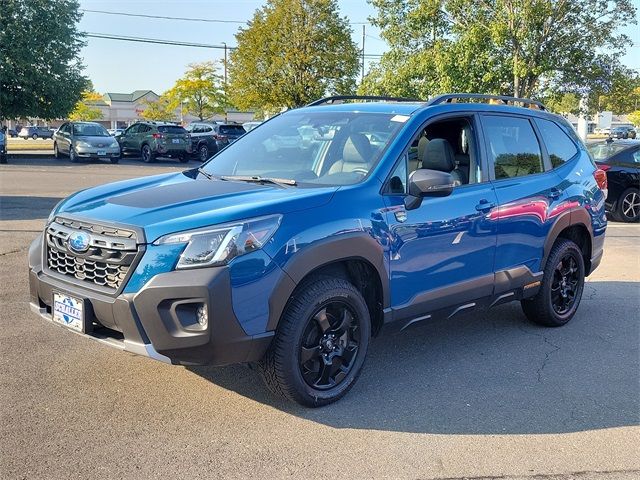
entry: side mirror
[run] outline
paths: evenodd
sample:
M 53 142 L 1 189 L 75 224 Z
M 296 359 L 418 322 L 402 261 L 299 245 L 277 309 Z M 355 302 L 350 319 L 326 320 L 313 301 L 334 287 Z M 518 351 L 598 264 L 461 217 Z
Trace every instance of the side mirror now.
M 405 200 L 405 207 L 409 210 L 417 208 L 421 205 L 422 198 L 427 197 L 441 197 L 450 195 L 455 185 L 453 177 L 450 173 L 427 169 L 418 169 L 409 175 L 408 186 L 408 195 Z

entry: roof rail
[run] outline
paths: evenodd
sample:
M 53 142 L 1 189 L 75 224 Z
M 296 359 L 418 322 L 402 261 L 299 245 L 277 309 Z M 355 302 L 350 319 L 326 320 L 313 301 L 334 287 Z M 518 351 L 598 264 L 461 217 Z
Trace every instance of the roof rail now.
M 400 102 L 423 102 L 423 100 L 413 98 L 382 96 L 370 96 L 366 95 L 362 96 L 354 95 L 339 95 L 337 96 L 331 96 L 319 99 L 308 104 L 305 106 L 318 106 L 327 104 L 344 103 L 345 100 L 379 101 Z
M 428 106 L 437 105 L 445 103 L 455 103 L 454 101 L 458 99 L 473 99 L 496 100 L 508 106 L 509 102 L 516 103 L 520 103 L 527 108 L 535 108 L 546 111 L 548 109 L 540 102 L 532 99 L 498 95 L 467 93 L 452 93 L 450 94 L 445 94 L 434 97 L 425 104 Z

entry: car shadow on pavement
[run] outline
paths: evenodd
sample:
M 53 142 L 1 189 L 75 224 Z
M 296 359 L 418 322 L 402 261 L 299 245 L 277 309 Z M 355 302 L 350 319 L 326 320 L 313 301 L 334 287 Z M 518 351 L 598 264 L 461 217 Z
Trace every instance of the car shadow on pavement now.
M 57 203 L 62 200 L 62 197 L 45 197 L 23 196 L 10 196 L 0 195 L 0 221 L 9 220 L 31 220 L 46 219 Z
M 57 167 L 73 167 L 85 165 L 94 165 L 99 164 L 112 165 L 110 161 L 106 160 L 101 160 L 81 159 L 76 163 L 72 163 L 67 157 L 55 158 L 52 152 L 48 153 L 30 152 L 8 152 L 8 164 L 15 166 L 34 166 Z M 120 165 L 129 165 L 151 167 L 163 167 L 161 166 L 172 167 L 182 166 L 185 168 L 194 168 L 202 163 L 195 157 L 186 163 L 182 163 L 177 159 L 158 157 L 156 161 L 152 163 L 144 163 L 140 157 L 128 156 L 128 155 L 120 159 L 119 164 L 114 164 L 111 168 L 116 168 Z
M 582 305 L 573 321 L 561 328 L 544 328 L 528 323 L 517 302 L 497 307 L 483 314 L 427 323 L 399 334 L 373 339 L 362 376 L 349 394 L 337 403 L 318 409 L 307 409 L 279 399 L 270 394 L 259 380 L 258 373 L 245 367 L 188 367 L 191 371 L 222 387 L 291 414 L 332 427 L 440 434 L 538 434 L 571 432 L 634 425 L 640 421 L 640 346 L 639 314 L 629 316 L 627 312 L 640 312 L 640 282 L 587 282 Z

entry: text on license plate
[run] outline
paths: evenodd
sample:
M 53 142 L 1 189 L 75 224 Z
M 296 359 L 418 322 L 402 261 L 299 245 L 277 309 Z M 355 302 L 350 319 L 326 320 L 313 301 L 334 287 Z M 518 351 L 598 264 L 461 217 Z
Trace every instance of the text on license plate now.
M 172 143 L 176 144 L 180 143 L 180 140 L 178 139 L 172 139 Z
M 97 155 L 100 156 L 106 156 L 106 151 L 104 150 L 98 150 Z
M 80 332 L 84 332 L 84 305 L 82 300 L 71 296 L 55 292 L 54 291 L 53 306 L 53 321 Z

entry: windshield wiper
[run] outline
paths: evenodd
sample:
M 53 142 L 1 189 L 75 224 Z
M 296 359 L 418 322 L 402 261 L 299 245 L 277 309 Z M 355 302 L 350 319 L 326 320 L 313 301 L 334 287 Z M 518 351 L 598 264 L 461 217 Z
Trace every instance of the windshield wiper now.
M 211 180 L 215 178 L 214 176 L 207 172 L 201 167 L 197 168 L 197 171 L 204 176 L 209 180 Z
M 297 182 L 293 179 L 279 178 L 270 177 L 250 176 L 221 176 L 221 180 L 241 181 L 257 183 L 268 183 L 275 184 L 281 186 L 296 186 Z

